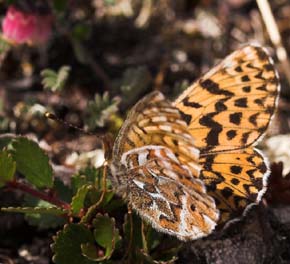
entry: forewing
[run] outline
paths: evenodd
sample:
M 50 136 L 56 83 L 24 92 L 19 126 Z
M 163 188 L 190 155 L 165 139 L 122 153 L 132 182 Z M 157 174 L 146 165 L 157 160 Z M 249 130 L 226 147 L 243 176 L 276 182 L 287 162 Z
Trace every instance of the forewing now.
M 172 105 L 172 103 L 166 100 L 160 92 L 152 92 L 146 96 L 135 105 L 130 112 L 124 124 L 121 129 L 114 145 L 113 154 L 113 163 L 117 166 L 121 159 L 123 154 L 131 150 L 150 145 L 163 146 L 172 150 L 172 151 L 179 161 L 188 165 L 191 169 L 194 175 L 198 176 L 200 167 L 197 162 L 199 155 L 199 150 L 195 147 L 193 138 L 189 132 L 186 122 L 181 117 L 178 109 Z
M 221 215 L 219 223 L 223 223 L 229 220 L 240 216 L 246 207 L 250 204 L 258 202 L 261 200 L 262 196 L 266 190 L 267 181 L 269 170 L 264 158 L 263 155 L 256 150 L 251 148 L 248 148 L 243 150 L 228 152 L 207 154 L 201 157 L 200 161 L 203 168 L 200 175 L 200 179 L 205 183 L 208 194 L 215 199 L 217 207 L 220 211 Z
M 275 108 L 275 104 L 278 93 L 278 76 L 274 68 L 273 63 L 264 48 L 257 46 L 245 46 L 245 47 L 232 53 L 219 64 L 201 78 L 190 87 L 176 100 L 174 104 L 181 112 L 183 119 L 187 122 L 190 132 L 195 140 L 195 145 L 204 153 L 230 150 L 244 148 L 253 144 L 264 133 L 268 126 Z

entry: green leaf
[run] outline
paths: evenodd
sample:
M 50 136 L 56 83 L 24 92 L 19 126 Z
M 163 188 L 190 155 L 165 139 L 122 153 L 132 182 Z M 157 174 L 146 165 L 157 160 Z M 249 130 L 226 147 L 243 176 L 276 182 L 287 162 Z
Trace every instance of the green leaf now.
M 95 100 L 93 101 L 89 101 L 88 103 L 87 110 L 87 114 L 88 118 L 86 120 L 87 125 L 92 129 L 105 126 L 106 122 L 110 121 L 110 120 L 118 110 L 118 106 L 121 100 L 120 97 L 115 97 L 111 99 L 110 100 L 109 93 L 105 92 L 101 97 L 100 93 L 95 95 Z
M 37 211 L 31 212 L 25 212 L 25 218 L 28 222 L 29 224 L 33 226 L 37 226 L 38 228 L 43 229 L 54 228 L 62 226 L 66 223 L 66 219 L 62 215 L 67 213 L 68 212 L 64 210 L 59 208 L 54 207 L 53 205 L 45 201 L 41 200 L 29 195 L 25 195 L 24 206 L 28 208 L 28 207 L 33 208 L 37 208 Z
M 92 185 L 88 184 L 87 185 L 83 185 L 80 189 L 78 189 L 77 193 L 72 199 L 71 206 L 73 214 L 77 215 L 84 206 L 85 199 L 88 192 L 92 187 Z
M 39 188 L 44 187 L 52 187 L 53 183 L 52 170 L 48 157 L 44 152 L 38 145 L 38 144 L 24 137 L 20 137 L 12 141 L 12 152 L 13 158 L 16 162 L 17 171 L 23 174 L 27 180 L 32 184 Z
M 101 255 L 104 255 L 103 250 L 96 250 L 96 246 L 94 244 L 86 243 L 81 245 L 82 254 L 88 258 L 89 259 L 94 261 L 98 261 Z
M 63 89 L 66 82 L 69 76 L 70 68 L 69 66 L 63 66 L 57 71 L 59 72 L 56 72 L 50 69 L 46 69 L 41 72 L 41 76 L 43 77 L 42 84 L 45 89 L 48 89 L 54 92 L 56 91 L 60 91 Z
M 115 248 L 116 242 L 120 239 L 118 230 L 115 226 L 115 222 L 114 218 L 111 218 L 107 215 L 102 215 L 98 214 L 93 221 L 94 233 L 95 240 L 101 247 L 105 249 L 105 253 L 103 257 L 100 257 L 95 260 L 99 260 L 97 261 L 108 259 L 110 258 Z
M 14 176 L 16 168 L 16 164 L 13 160 L 11 156 L 6 150 L 0 152 L 0 187 L 2 187 L 8 181 L 12 180 Z
M 65 211 L 59 208 L 55 207 L 9 207 L 5 208 L 3 207 L 2 206 L 1 211 L 6 212 L 21 213 L 40 214 L 45 214 L 58 215 L 62 215 L 66 213 Z
M 83 255 L 82 249 L 83 245 L 90 244 L 94 244 L 94 236 L 87 227 L 81 224 L 70 224 L 65 226 L 63 230 L 58 233 L 56 237 L 54 237 L 54 244 L 52 245 L 52 249 L 54 253 L 53 260 L 56 264 L 91 264 L 96 263 Z

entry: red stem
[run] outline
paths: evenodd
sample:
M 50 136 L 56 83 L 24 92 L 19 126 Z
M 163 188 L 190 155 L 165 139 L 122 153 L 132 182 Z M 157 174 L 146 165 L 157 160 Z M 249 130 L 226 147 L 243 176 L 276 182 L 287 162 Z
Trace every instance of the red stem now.
M 69 210 L 70 208 L 70 204 L 66 203 L 67 202 L 62 201 L 56 197 L 52 196 L 51 194 L 39 191 L 35 189 L 34 189 L 28 185 L 17 181 L 11 181 L 6 184 L 8 188 L 17 189 L 29 194 L 40 199 L 48 202 L 64 209 Z

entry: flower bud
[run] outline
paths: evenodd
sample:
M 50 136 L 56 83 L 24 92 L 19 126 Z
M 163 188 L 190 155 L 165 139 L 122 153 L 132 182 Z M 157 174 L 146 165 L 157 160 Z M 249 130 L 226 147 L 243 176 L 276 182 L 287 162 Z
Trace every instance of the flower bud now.
M 14 44 L 23 44 L 25 43 L 33 45 L 41 44 L 47 42 L 51 34 L 52 26 L 52 15 L 49 13 L 41 13 L 34 9 L 29 11 L 20 9 L 15 6 L 11 5 L 8 9 L 5 17 L 2 24 L 3 37 L 8 41 Z

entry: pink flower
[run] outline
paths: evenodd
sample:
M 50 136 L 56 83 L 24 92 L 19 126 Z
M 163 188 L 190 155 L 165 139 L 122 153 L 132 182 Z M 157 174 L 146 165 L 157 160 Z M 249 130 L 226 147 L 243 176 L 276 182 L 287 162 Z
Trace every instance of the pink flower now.
M 3 37 L 10 42 L 17 44 L 21 44 L 25 43 L 32 44 L 39 44 L 47 42 L 51 34 L 52 26 L 52 18 L 51 14 L 39 14 L 35 12 L 25 12 L 19 9 L 14 6 L 10 6 L 2 23 Z

